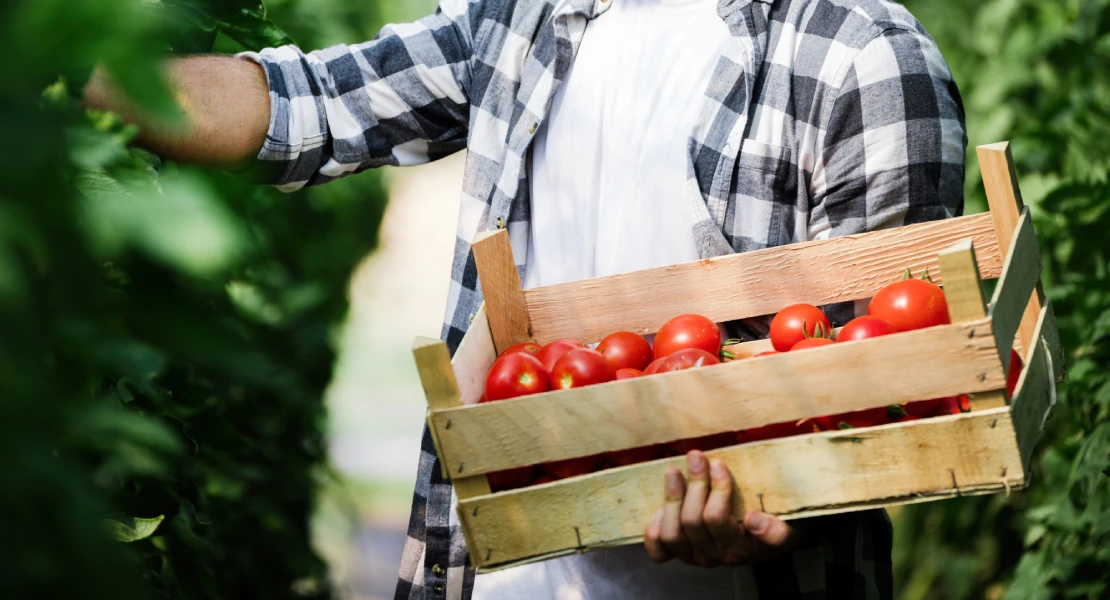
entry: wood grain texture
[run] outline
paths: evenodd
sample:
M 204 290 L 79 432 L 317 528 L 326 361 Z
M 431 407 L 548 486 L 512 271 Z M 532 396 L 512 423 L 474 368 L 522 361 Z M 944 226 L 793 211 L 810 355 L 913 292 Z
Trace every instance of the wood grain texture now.
M 867 507 L 1022 488 L 1025 480 L 1008 408 L 851 431 L 829 432 L 731 447 L 706 453 L 725 461 L 736 477 L 733 512 L 740 516 L 745 510 L 762 510 L 788 519 L 857 510 Z M 638 541 L 650 515 L 662 504 L 663 476 L 667 467 L 684 467 L 684 458 L 676 457 L 606 471 L 549 484 L 460 501 L 458 511 L 469 538 L 471 555 L 481 568 Z
M 434 411 L 462 406 L 461 396 L 446 343 L 437 339 L 418 337 L 413 345 L 413 353 L 417 368 L 429 407 L 429 420 Z M 463 478 L 453 482 L 458 498 L 471 497 L 491 493 L 487 478 L 483 475 Z M 433 428 L 431 436 L 439 454 L 441 446 Z M 441 462 L 441 467 L 444 477 L 449 477 L 446 464 Z
M 508 230 L 497 230 L 479 234 L 473 242 L 472 249 L 484 298 L 489 326 L 497 353 L 514 344 L 532 340 L 532 327 L 521 281 L 513 256 Z
M 484 304 L 479 308 L 451 361 L 460 392 L 460 398 L 463 405 L 477 404 L 483 392 L 487 373 L 497 356 L 489 326 Z
M 717 322 L 771 314 L 792 303 L 806 302 L 818 305 L 867 298 L 890 282 L 898 280 L 906 266 L 918 272 L 927 267 L 937 273 L 937 254 L 960 240 L 971 238 L 980 249 L 979 262 L 982 278 L 997 278 L 1001 265 L 991 219 L 987 213 L 879 231 L 784 246 L 666 267 L 525 290 L 534 337 L 541 343 L 564 337 L 577 337 L 590 344 L 619 329 L 649 334 L 678 313 L 689 312 L 701 314 Z
M 645 377 L 436 412 L 430 416 L 444 461 L 452 474 L 481 473 L 657 443 L 755 427 L 761 425 L 963 393 L 1002 389 L 1005 382 L 988 320 L 949 325 L 803 351 L 737 361 L 711 367 Z
M 1016 388 L 1012 411 L 1015 433 L 1024 466 L 1028 472 L 1030 462 L 1035 445 L 1051 407 L 1050 399 L 1051 389 L 1055 384 L 1051 376 L 1046 358 L 1049 354 L 1047 342 L 1041 342 L 1033 346 Z M 1036 334 L 1042 334 L 1047 321 L 1047 316 L 1050 308 L 1047 304 L 1043 309 L 1037 325 Z
M 938 261 L 944 282 L 944 292 L 951 322 L 960 323 L 979 320 L 986 317 L 987 311 L 984 301 L 973 241 L 969 239 L 958 243 L 938 255 Z M 969 394 L 970 409 L 974 411 L 1001 407 L 1007 404 L 1006 390 L 993 390 L 991 391 Z
M 1013 344 L 1014 337 L 1023 321 L 1025 312 L 1038 283 L 1041 271 L 1041 263 L 1035 234 L 1029 212 L 1025 209 L 1019 219 L 1014 237 L 1006 255 L 1002 275 L 995 290 L 989 311 L 998 347 L 1002 350 L 1001 359 L 1004 370 L 1009 370 L 1010 353 L 1007 351 Z M 1030 331 L 1030 339 L 1021 339 L 1023 351 L 1030 349 L 1032 340 L 1036 339 Z M 1036 320 L 1033 325 L 1036 329 Z
M 985 145 L 976 148 L 982 174 L 990 211 L 994 224 L 1000 256 L 1005 257 L 1011 245 L 1021 213 L 1025 209 L 1013 159 L 1008 141 Z M 1033 335 L 1045 298 L 1042 286 L 1038 281 L 1035 292 L 1036 296 L 1030 299 L 1023 314 L 1017 338 L 1017 344 L 1023 354 L 1027 354 L 1032 340 L 1036 339 Z

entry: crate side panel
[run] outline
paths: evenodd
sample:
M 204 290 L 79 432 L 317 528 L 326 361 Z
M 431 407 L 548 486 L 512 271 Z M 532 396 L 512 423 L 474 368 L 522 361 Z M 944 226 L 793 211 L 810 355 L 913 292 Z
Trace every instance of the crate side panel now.
M 535 339 L 541 342 L 572 336 L 591 343 L 614 331 L 653 332 L 678 313 L 697 313 L 719 322 L 771 314 L 790 304 L 804 302 L 820 305 L 869 297 L 887 284 L 897 280 L 908 266 L 917 274 L 927 267 L 937 274 L 937 254 L 959 241 L 973 238 L 982 278 L 997 278 L 1002 267 L 990 214 L 985 213 L 969 216 L 823 240 L 813 241 L 654 269 L 528 290 L 524 291 Z
M 1008 409 L 1001 409 L 852 431 L 835 432 L 739 446 L 706 453 L 725 462 L 736 477 L 738 494 L 734 497 L 733 512 L 738 515 L 748 510 L 761 510 L 784 517 L 834 512 L 845 506 L 860 507 L 911 500 L 932 495 L 945 496 L 984 489 L 1020 488 L 1025 481 Z M 684 459 L 680 457 L 612 470 L 527 489 L 475 498 L 460 503 L 460 515 L 472 538 L 472 552 L 483 566 L 574 550 L 638 541 L 650 515 L 662 504 L 664 471 L 673 465 L 684 469 Z

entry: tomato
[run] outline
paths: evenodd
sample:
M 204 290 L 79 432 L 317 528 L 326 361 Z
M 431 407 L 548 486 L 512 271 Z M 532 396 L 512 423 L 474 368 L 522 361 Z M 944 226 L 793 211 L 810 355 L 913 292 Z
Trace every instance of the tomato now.
M 796 304 L 782 309 L 773 319 L 770 326 L 770 338 L 775 351 L 784 352 L 791 350 L 799 341 L 816 336 L 820 337 L 830 331 L 831 327 L 827 316 L 815 306 L 807 304 Z
M 807 433 L 811 433 L 817 430 L 817 426 L 811 421 L 808 420 L 800 422 L 794 421 L 777 423 L 771 424 L 756 428 L 746 430 L 741 433 L 741 439 L 746 442 L 750 442 L 781 438 Z
M 631 332 L 618 332 L 606 336 L 599 344 L 596 349 L 609 361 L 615 371 L 626 368 L 642 370 L 653 360 L 653 351 L 651 345 L 641 336 Z
M 644 375 L 643 371 L 633 368 L 623 368 L 615 371 L 615 379 L 618 380 L 628 379 L 640 377 Z
M 684 455 L 693 450 L 706 451 L 735 444 L 736 442 L 736 432 L 725 432 L 696 438 L 674 441 L 667 444 L 668 449 L 677 454 Z
M 721 334 L 715 323 L 707 318 L 696 314 L 684 314 L 676 317 L 664 324 L 657 333 L 654 340 L 654 358 L 657 359 L 668 356 L 680 350 L 688 348 L 698 348 L 716 357 L 720 351 L 721 341 Z
M 547 463 L 542 465 L 545 470 L 553 479 L 558 480 L 580 475 L 586 474 L 598 469 L 601 465 L 603 458 L 601 454 L 597 455 L 569 459 Z
M 794 346 L 789 349 L 792 351 L 800 350 L 834 344 L 833 340 L 829 338 L 819 337 L 813 337 L 800 340 Z
M 697 348 L 686 348 L 652 362 L 644 372 L 645 375 L 683 370 L 699 367 L 720 364 L 717 356 Z
M 527 466 L 511 469 L 488 473 L 487 478 L 492 492 L 502 491 L 525 487 L 531 484 L 534 472 L 534 466 Z
M 615 374 L 613 368 L 603 355 L 592 349 L 583 347 L 571 349 L 555 362 L 550 374 L 553 389 L 566 389 L 582 387 L 614 380 Z
M 932 417 L 937 415 L 942 406 L 943 398 L 935 398 L 937 399 L 924 400 L 911 402 L 901 405 L 902 409 L 907 415 L 920 418 Z
M 517 352 L 523 352 L 534 355 L 538 353 L 540 349 L 540 346 L 534 342 L 524 342 L 509 347 L 502 352 L 499 356 L 505 356 L 505 355 Z
M 1007 389 L 1008 395 L 1012 398 L 1023 368 L 1023 362 L 1020 356 L 1015 350 L 1011 350 L 1010 363 L 1010 370 L 1007 377 Z
M 535 393 L 544 392 L 551 389 L 549 377 L 541 362 L 534 356 L 526 353 L 518 352 L 499 357 L 491 367 L 487 375 L 485 386 L 486 401 L 497 401 Z
M 939 415 L 948 415 L 966 413 L 970 412 L 970 400 L 968 395 L 960 395 L 958 396 L 952 396 L 940 399 L 940 406 L 938 412 Z
M 889 323 L 878 318 L 870 316 L 860 316 L 850 321 L 841 329 L 837 335 L 836 341 L 840 342 L 853 341 L 877 337 L 889 334 L 894 332 Z
M 531 485 L 538 485 L 555 481 L 550 475 L 543 474 L 536 478 L 532 480 Z
M 917 279 L 906 279 L 886 286 L 873 297 L 868 307 L 868 315 L 875 317 L 887 322 L 895 332 L 915 330 L 950 323 L 945 296 L 941 288 L 929 281 Z
M 754 355 L 754 357 L 758 357 L 774 355 L 779 353 L 780 352 L 773 350 L 769 350 L 771 351 L 764 351 Z
M 550 373 L 556 361 L 571 349 L 585 347 L 581 341 L 573 339 L 562 339 L 551 342 L 545 345 L 536 353 L 536 357 L 540 360 L 543 365 L 545 370 Z
M 615 466 L 625 466 L 633 464 L 645 462 L 663 457 L 663 447 L 658 445 L 652 445 L 618 451 L 608 452 L 604 454 L 605 459 L 611 464 Z
M 846 429 L 868 427 L 885 424 L 892 422 L 897 418 L 904 416 L 898 414 L 892 415 L 888 410 L 889 407 L 879 407 L 875 408 L 830 416 L 832 424 L 839 429 Z

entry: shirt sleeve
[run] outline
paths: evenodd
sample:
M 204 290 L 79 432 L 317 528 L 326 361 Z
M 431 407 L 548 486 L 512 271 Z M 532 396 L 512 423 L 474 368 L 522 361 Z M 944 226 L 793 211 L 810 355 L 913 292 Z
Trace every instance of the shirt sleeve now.
M 818 162 L 811 181 L 813 204 L 810 213 L 810 239 L 857 233 L 962 215 L 965 149 L 967 143 L 962 102 L 953 78 L 934 41 L 926 33 L 912 29 L 889 29 L 872 39 L 856 56 L 846 70 L 817 149 Z
M 356 45 L 340 45 L 306 54 L 292 45 L 238 55 L 261 65 L 268 80 L 271 116 L 267 137 L 254 167 L 262 182 L 287 190 L 325 183 L 342 176 L 382 165 L 415 165 L 445 156 L 465 147 L 469 112 L 468 90 L 472 37 L 467 0 L 442 0 L 435 13 L 414 23 L 387 26 L 371 41 Z

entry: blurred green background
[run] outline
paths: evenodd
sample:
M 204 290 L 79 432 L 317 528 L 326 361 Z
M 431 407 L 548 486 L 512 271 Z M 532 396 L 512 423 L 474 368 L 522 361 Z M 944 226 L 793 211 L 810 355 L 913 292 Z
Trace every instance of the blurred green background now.
M 139 101 L 168 115 L 174 109 L 153 68 L 165 52 L 237 51 L 294 41 L 306 49 L 371 38 L 384 22 L 410 20 L 433 9 L 431 1 L 396 3 L 334 0 L 229 0 L 20 0 L 0 7 L 0 128 L 8 141 L 0 151 L 0 560 L 0 597 L 181 598 L 382 597 L 391 588 L 411 492 L 422 409 L 419 388 L 405 349 L 413 334 L 438 334 L 457 199 L 458 156 L 413 172 L 369 172 L 309 191 L 283 195 L 222 174 L 170 164 L 128 145 L 135 132 L 112 115 L 83 111 L 75 100 L 93 64 L 101 60 Z M 970 145 L 1011 139 L 1026 201 L 1033 209 L 1045 264 L 1044 277 L 1069 355 L 1068 378 L 1038 450 L 1033 487 L 1025 492 L 930 503 L 895 510 L 895 581 L 900 598 L 1098 598 L 1110 579 L 1110 241 L 1110 73 L 1110 0 L 916 1 L 907 3 L 937 40 L 964 95 Z M 973 150 L 968 152 L 968 213 L 986 209 Z

